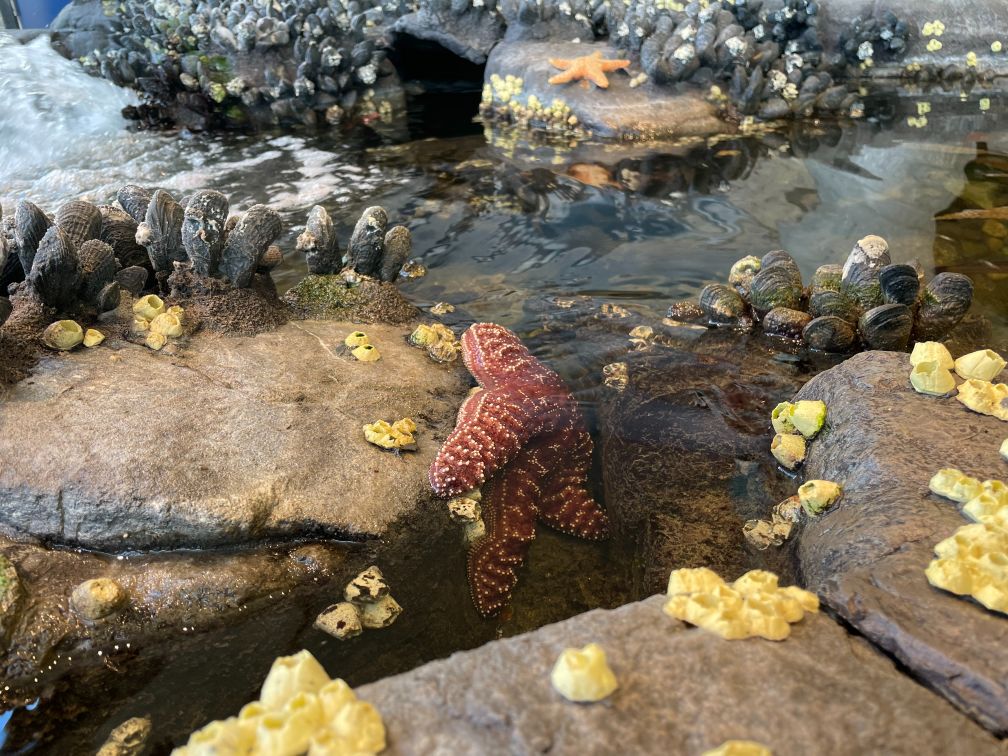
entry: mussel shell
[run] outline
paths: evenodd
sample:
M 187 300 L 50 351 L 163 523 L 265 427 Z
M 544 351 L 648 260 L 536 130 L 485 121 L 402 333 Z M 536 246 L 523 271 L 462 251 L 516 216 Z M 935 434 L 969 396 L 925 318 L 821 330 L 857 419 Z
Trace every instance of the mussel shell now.
M 141 187 L 134 185 L 124 185 L 117 193 L 116 199 L 125 212 L 138 224 L 145 221 L 149 204 L 152 198 L 151 193 Z
M 297 238 L 297 249 L 305 251 L 305 257 L 309 273 L 319 275 L 328 275 L 338 273 L 341 263 L 338 242 L 331 218 L 323 206 L 316 205 L 310 210 L 305 231 Z
M 157 190 L 151 198 L 143 224 L 138 229 L 138 237 L 141 229 L 147 229 L 148 235 L 143 244 L 147 250 L 152 267 L 156 272 L 170 272 L 174 261 L 183 262 L 188 258 L 182 245 L 181 230 L 184 217 L 184 210 L 169 193 L 163 190 Z
M 828 264 L 819 266 L 812 277 L 811 290 L 812 295 L 822 291 L 839 291 L 842 277 L 842 266 L 833 264 Z
M 249 286 L 260 260 L 282 230 L 282 220 L 277 212 L 265 205 L 258 204 L 251 207 L 241 218 L 229 234 L 221 255 L 220 272 L 228 278 L 235 287 L 242 288 Z
M 922 296 L 915 323 L 915 337 L 919 340 L 939 339 L 949 333 L 959 322 L 970 308 L 973 297 L 973 282 L 969 277 L 958 273 L 944 272 L 935 276 L 927 286 Z
M 794 339 L 800 339 L 805 328 L 812 319 L 811 315 L 803 311 L 782 307 L 777 307 L 768 312 L 762 320 L 763 331 L 768 335 Z
M 813 294 L 810 298 L 808 310 L 813 317 L 828 316 L 836 316 L 852 324 L 856 324 L 861 312 L 857 304 L 844 294 L 838 291 L 823 290 Z
M 99 238 L 103 223 L 101 213 L 95 205 L 85 201 L 75 200 L 64 204 L 57 210 L 54 221 L 66 234 L 75 248 L 79 248 L 84 242 Z
M 799 270 L 797 264 L 792 256 L 786 250 L 774 250 L 765 254 L 761 259 L 761 270 L 776 265 L 785 265 L 797 271 Z
M 802 333 L 802 339 L 809 348 L 826 352 L 845 352 L 850 350 L 855 342 L 856 334 L 853 326 L 840 318 L 835 316 L 821 316 L 813 319 L 805 327 Z
M 194 274 L 205 277 L 214 276 L 217 271 L 221 252 L 224 242 L 224 228 L 228 217 L 229 205 L 227 198 L 220 192 L 212 190 L 203 190 L 193 195 L 185 206 L 181 231 L 182 244 L 191 263 Z
M 753 278 L 760 270 L 762 266 L 760 258 L 750 255 L 735 262 L 730 270 L 728 280 L 729 285 L 735 288 L 744 297 L 748 297 L 749 292 Z
M 32 269 L 27 279 L 31 288 L 46 305 L 59 309 L 68 309 L 74 306 L 81 279 L 78 257 L 71 241 L 65 232 L 57 226 L 53 226 L 46 233 L 39 244 Z
M 698 303 L 690 300 L 679 300 L 671 304 L 666 313 L 666 318 L 673 321 L 685 323 L 699 323 L 706 319 L 706 315 Z
M 109 205 L 103 205 L 98 207 L 102 215 L 102 228 L 98 239 L 110 245 L 122 265 L 126 266 L 150 264 L 147 250 L 136 242 L 137 222 L 127 213 L 122 209 Z
M 888 246 L 885 240 L 877 236 L 867 236 L 857 242 L 844 265 L 841 282 L 841 290 L 851 298 L 865 311 L 883 303 L 879 276 L 880 270 L 891 263 Z
M 99 294 L 103 288 L 114 281 L 118 266 L 112 247 L 106 243 L 99 240 L 89 240 L 80 246 L 77 253 L 82 280 L 80 294 L 82 299 L 88 303 L 97 305 Z
M 741 318 L 747 316 L 747 306 L 739 293 L 732 287 L 719 284 L 712 284 L 705 287 L 699 295 L 699 304 L 709 322 L 713 324 L 729 324 L 736 323 Z
M 117 281 L 112 281 L 101 289 L 97 296 L 95 304 L 99 312 L 107 312 L 116 309 L 119 305 L 121 297 L 121 288 Z
M 135 297 L 139 296 L 146 286 L 150 274 L 146 268 L 141 266 L 130 266 L 119 270 L 116 274 L 115 279 L 122 289 L 124 289 Z
M 409 257 L 412 249 L 412 236 L 408 228 L 400 225 L 389 229 L 384 238 L 384 250 L 380 272 L 380 280 L 388 282 L 394 282 L 398 279 L 401 269 Z
M 883 267 L 879 274 L 879 280 L 884 301 L 888 303 L 900 304 L 908 306 L 914 305 L 920 292 L 920 281 L 917 271 L 911 264 L 891 264 Z
M 384 240 L 388 218 L 386 210 L 378 205 L 365 209 L 356 225 L 349 244 L 348 255 L 348 266 L 362 275 L 374 276 L 379 274 L 382 259 L 384 252 Z
M 22 268 L 26 275 L 30 272 L 40 242 L 52 224 L 50 220 L 39 207 L 28 201 L 23 200 L 18 203 L 15 214 L 14 239 Z
M 803 290 L 800 275 L 796 266 L 792 267 L 787 262 L 763 267 L 753 279 L 750 290 L 749 302 L 758 315 L 762 316 L 776 307 L 785 307 L 791 309 L 800 309 Z
M 861 317 L 858 324 L 859 334 L 867 346 L 872 349 L 896 351 L 905 349 L 909 341 L 913 325 L 913 314 L 910 308 L 904 304 L 888 303 L 874 308 L 865 312 Z

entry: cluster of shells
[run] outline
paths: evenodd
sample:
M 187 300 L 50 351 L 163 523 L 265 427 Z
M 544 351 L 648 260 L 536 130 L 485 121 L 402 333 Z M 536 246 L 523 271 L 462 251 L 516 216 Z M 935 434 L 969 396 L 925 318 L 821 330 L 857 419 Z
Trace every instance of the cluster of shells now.
M 400 225 L 389 227 L 387 210 L 380 206 L 373 206 L 365 209 L 356 224 L 345 253 L 340 250 L 333 223 L 325 208 L 317 205 L 310 210 L 305 231 L 297 238 L 297 249 L 304 252 L 309 273 L 316 275 L 330 275 L 342 272 L 349 279 L 359 275 L 387 282 L 396 281 L 412 250 L 412 233 L 405 227 Z
M 322 119 L 337 123 L 354 107 L 363 92 L 394 70 L 380 42 L 388 17 L 393 19 L 417 9 L 419 3 L 402 0 L 153 0 L 121 0 L 109 24 L 110 30 L 106 49 L 85 55 L 83 63 L 89 69 L 121 85 L 136 86 L 148 96 L 155 110 L 177 104 L 195 112 L 211 111 L 233 122 L 277 123 L 282 122 L 315 123 Z M 252 53 L 263 59 L 259 66 L 241 66 L 238 61 Z
M 847 44 L 837 53 L 825 54 L 820 28 L 820 3 L 813 0 L 789 0 L 767 4 L 760 0 L 722 0 L 674 5 L 660 0 L 633 0 L 611 3 L 608 24 L 612 42 L 637 54 L 644 72 L 657 84 L 687 81 L 704 86 L 727 86 L 727 94 L 737 113 L 773 120 L 793 114 L 807 115 L 814 112 L 847 113 L 857 116 L 864 112 L 858 94 L 837 80 L 846 73 L 849 63 L 898 57 L 903 53 L 909 28 L 889 12 L 880 19 L 856 20 L 841 38 L 856 41 L 852 56 L 845 55 Z
M 867 349 L 904 350 L 912 340 L 938 340 L 946 336 L 960 321 L 972 305 L 973 284 L 970 278 L 959 273 L 941 272 L 924 287 L 923 274 L 916 265 L 891 262 L 888 244 L 879 236 L 869 236 L 858 241 L 844 265 L 822 265 L 816 271 L 809 287 L 804 287 L 798 265 L 786 251 L 772 251 L 760 258 L 750 256 L 737 261 L 730 271 L 729 285 L 713 284 L 702 289 L 698 306 L 709 323 L 716 325 L 747 325 L 757 320 L 768 335 L 802 340 L 810 349 L 838 353 L 849 352 L 861 346 Z

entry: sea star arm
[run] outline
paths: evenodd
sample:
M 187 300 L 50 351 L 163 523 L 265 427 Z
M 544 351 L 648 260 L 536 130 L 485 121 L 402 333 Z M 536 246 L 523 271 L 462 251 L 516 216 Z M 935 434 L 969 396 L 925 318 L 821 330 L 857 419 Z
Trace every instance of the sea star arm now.
M 538 504 L 539 518 L 549 526 L 563 533 L 588 540 L 603 540 L 609 536 L 609 522 L 606 514 L 595 501 L 586 488 L 588 468 L 592 445 L 590 435 L 583 429 L 576 432 L 568 432 L 565 437 L 557 435 L 537 446 L 540 463 L 553 471 L 542 491 Z M 573 465 L 563 463 L 570 460 L 577 460 Z M 574 440 L 573 444 L 564 442 L 565 438 Z
M 558 375 L 536 359 L 514 333 L 499 325 L 487 323 L 479 323 L 470 327 L 463 335 L 461 341 L 464 361 L 467 368 L 484 389 L 496 389 L 521 383 L 534 384 L 558 394 L 567 394 L 567 389 Z

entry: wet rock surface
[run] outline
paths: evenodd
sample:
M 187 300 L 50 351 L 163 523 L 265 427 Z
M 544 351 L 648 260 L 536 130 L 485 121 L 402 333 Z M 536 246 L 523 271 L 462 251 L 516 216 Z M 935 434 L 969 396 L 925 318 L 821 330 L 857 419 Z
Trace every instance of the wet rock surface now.
M 629 354 L 625 362 L 628 380 L 625 388 L 612 390 L 599 409 L 606 507 L 615 529 L 635 541 L 645 569 L 642 582 L 647 593 L 662 589 L 672 568 L 708 566 L 730 580 L 752 566 L 753 555 L 747 549 L 742 530 L 744 522 L 792 493 L 768 453 L 766 432 L 771 409 L 800 385 L 798 376 L 788 378 L 786 370 L 743 375 L 737 363 L 707 355 L 657 348 L 654 352 Z
M 594 611 L 519 637 L 500 641 L 358 689 L 358 695 L 378 707 L 386 726 L 389 754 L 484 753 L 700 753 L 736 737 L 765 743 L 776 754 L 887 752 L 891 753 L 1000 752 L 997 741 L 941 699 L 898 672 L 890 661 L 823 615 L 810 615 L 793 627 L 790 639 L 777 643 L 760 640 L 727 641 L 664 616 L 660 596 L 609 611 Z M 562 649 L 597 641 L 604 649 L 620 686 L 604 703 L 584 706 L 567 703 L 550 685 L 549 672 Z
M 0 455 L 6 461 L 0 474 L 0 495 L 5 499 L 0 528 L 11 537 L 115 550 L 235 544 L 275 537 L 333 536 L 358 537 L 380 534 L 387 525 L 428 498 L 427 468 L 441 438 L 449 431 L 468 384 L 460 366 L 440 366 L 406 343 L 409 328 L 368 325 L 369 338 L 383 353 L 382 361 L 364 364 L 344 352 L 343 339 L 358 327 L 349 323 L 304 321 L 253 337 L 225 337 L 202 333 L 170 355 L 122 342 L 108 342 L 98 349 L 45 358 L 29 378 L 7 390 L 0 408 Z M 361 425 L 390 415 L 414 418 L 420 427 L 417 453 L 388 456 L 365 442 Z
M 893 655 L 910 673 L 995 733 L 1008 733 L 1008 691 L 1002 671 L 1008 668 L 1008 627 L 1004 618 L 972 602 L 930 586 L 923 572 L 933 557 L 933 546 L 968 522 L 955 504 L 929 493 L 928 481 L 939 468 L 954 467 L 981 479 L 1005 477 L 1005 464 L 997 452 L 1007 428 L 1001 420 L 967 411 L 954 397 L 938 398 L 915 394 L 909 383 L 909 359 L 905 353 L 865 352 L 814 378 L 797 394 L 798 399 L 823 399 L 829 408 L 827 426 L 810 446 L 804 469 L 805 477 L 838 481 L 844 488 L 843 500 L 825 514 L 807 523 L 797 540 L 796 560 L 807 587 L 819 593 L 824 603 L 879 647 Z

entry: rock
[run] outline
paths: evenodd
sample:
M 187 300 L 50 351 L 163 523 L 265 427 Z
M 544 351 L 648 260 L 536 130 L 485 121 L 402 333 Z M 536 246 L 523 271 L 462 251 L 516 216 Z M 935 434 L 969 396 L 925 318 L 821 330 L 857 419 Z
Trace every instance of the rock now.
M 147 743 L 152 727 L 151 719 L 144 717 L 133 717 L 120 724 L 111 732 L 107 741 L 97 752 L 97 756 L 140 756 L 145 752 Z
M 123 589 L 115 580 L 107 578 L 97 578 L 83 582 L 74 589 L 71 596 L 71 603 L 75 611 L 83 618 L 89 620 L 96 620 L 101 619 L 115 612 L 127 599 L 126 593 Z
M 999 671 L 1008 669 L 1008 622 L 977 604 L 929 586 L 924 574 L 935 545 L 968 522 L 953 503 L 929 494 L 928 481 L 939 468 L 954 467 L 981 479 L 1005 476 L 997 450 L 1005 433 L 1003 421 L 967 411 L 954 397 L 938 398 L 916 394 L 909 385 L 909 356 L 898 352 L 865 352 L 814 378 L 796 395 L 799 399 L 823 399 L 829 408 L 829 424 L 810 445 L 805 465 L 805 476 L 837 481 L 845 488 L 841 502 L 806 525 L 798 536 L 797 563 L 810 589 L 818 591 L 826 604 L 876 645 L 893 655 L 911 674 L 998 735 L 1008 734 L 1008 690 Z
M 498 14 L 481 12 L 473 7 L 461 15 L 440 13 L 428 3 L 417 11 L 403 16 L 392 25 L 392 31 L 397 34 L 433 42 L 458 56 L 478 65 L 484 64 L 490 52 L 503 36 L 505 26 L 502 19 Z
M 394 283 L 377 281 L 365 278 L 352 285 L 339 275 L 308 275 L 284 295 L 284 301 L 297 313 L 304 317 L 369 322 L 404 323 L 420 316 L 420 311 L 404 299 Z
M 340 640 L 344 640 L 358 636 L 363 631 L 359 609 L 349 602 L 341 602 L 326 608 L 314 621 L 314 627 L 335 637 Z
M 402 612 L 402 608 L 389 594 L 374 602 L 363 604 L 361 608 L 361 624 L 368 629 L 379 629 L 387 627 L 393 623 Z
M 430 496 L 427 470 L 443 435 L 449 431 L 469 383 L 461 366 L 439 366 L 405 342 L 412 328 L 370 325 L 367 333 L 384 354 L 382 362 L 364 365 L 343 354 L 343 339 L 358 326 L 349 323 L 308 321 L 291 323 L 255 337 L 229 337 L 200 332 L 171 357 L 109 339 L 100 350 L 86 350 L 41 362 L 30 380 L 12 386 L 0 406 L 0 457 L 5 461 L 0 471 L 0 531 L 17 539 L 38 538 L 50 542 L 113 550 L 238 544 L 258 539 L 325 535 L 354 538 L 382 533 L 389 524 Z M 422 418 L 416 453 L 395 458 L 367 443 L 360 433 L 362 419 L 395 415 Z
M 778 401 L 785 399 L 798 383 L 781 375 L 747 367 L 744 379 L 737 362 L 672 350 L 664 350 L 652 354 L 634 353 L 627 356 L 628 386 L 606 397 L 599 406 L 602 457 L 606 507 L 616 532 L 636 543 L 645 570 L 644 587 L 649 592 L 662 589 L 671 568 L 708 566 L 732 580 L 751 566 L 743 537 L 743 524 L 792 492 L 782 489 L 773 494 L 780 481 L 769 447 L 770 412 Z
M 4 556 L 0 553 L 0 648 L 5 645 L 6 638 L 12 627 L 16 618 L 15 612 L 21 593 L 20 581 L 14 565 Z
M 518 637 L 504 639 L 357 689 L 357 694 L 380 710 L 387 730 L 388 755 L 441 753 L 464 754 L 501 753 L 601 754 L 606 753 L 701 753 L 729 739 L 742 737 L 766 744 L 776 754 L 949 753 L 999 754 L 999 742 L 939 698 L 896 670 L 889 660 L 822 614 L 809 615 L 792 627 L 792 636 L 784 642 L 726 641 L 699 629 L 693 629 L 661 613 L 664 597 L 657 596 L 610 611 L 596 610 Z M 620 686 L 604 704 L 581 706 L 565 701 L 550 686 L 550 670 L 563 648 L 597 641 L 603 648 Z
M 377 566 L 372 565 L 355 577 L 347 586 L 344 592 L 344 599 L 356 604 L 374 603 L 389 593 L 389 587 L 380 570 Z
M 513 103 L 527 108 L 531 96 L 548 107 L 557 99 L 570 108 L 563 118 L 575 117 L 575 123 L 599 136 L 649 138 L 680 136 L 697 136 L 724 132 L 726 126 L 717 116 L 715 107 L 705 100 L 703 92 L 679 93 L 649 83 L 632 89 L 628 74 L 619 71 L 609 75 L 610 87 L 602 92 L 593 86 L 582 88 L 579 83 L 551 86 L 547 80 L 559 71 L 548 63 L 549 58 L 571 58 L 590 54 L 597 48 L 609 59 L 617 56 L 608 46 L 572 43 L 504 42 L 494 48 L 488 59 L 485 75 L 488 83 L 494 75 L 503 78 L 511 75 L 521 80 L 520 92 L 511 96 L 509 102 L 494 101 L 493 106 L 506 106 Z M 568 127 L 564 124 L 557 124 L 562 129 Z

